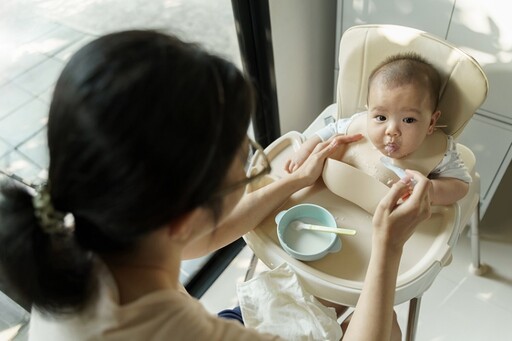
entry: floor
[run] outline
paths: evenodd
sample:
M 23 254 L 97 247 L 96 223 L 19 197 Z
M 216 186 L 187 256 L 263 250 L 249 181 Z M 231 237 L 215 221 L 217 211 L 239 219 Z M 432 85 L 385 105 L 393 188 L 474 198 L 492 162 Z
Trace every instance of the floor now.
M 0 5 L 0 170 L 24 179 L 25 182 L 36 184 L 45 179 L 48 160 L 45 138 L 47 113 L 53 86 L 59 73 L 73 52 L 89 41 L 104 33 L 127 28 L 154 28 L 174 33 L 186 40 L 198 42 L 206 48 L 224 56 L 241 66 L 230 0 L 129 0 L 1 0 Z M 454 252 L 453 262 L 442 271 L 432 286 L 423 297 L 418 327 L 418 340 L 512 340 L 512 329 L 508 326 L 512 319 L 512 213 L 507 206 L 512 200 L 512 194 L 505 190 L 511 188 L 512 171 L 509 171 L 482 223 L 482 260 L 489 265 L 489 272 L 480 278 L 467 272 L 470 261 L 469 240 L 465 234 L 461 236 Z M 236 283 L 244 280 L 252 255 L 251 251 L 246 247 L 200 301 L 212 312 L 236 305 Z M 7 296 L 0 292 L 0 339 L 27 339 L 23 326 L 30 315 Z M 201 259 L 184 264 L 181 280 L 185 281 L 205 260 Z M 405 327 L 407 307 L 401 304 L 397 308 L 400 324 Z M 256 274 L 267 269 L 260 261 L 256 268 Z M 13 337 L 19 329 L 18 337 Z

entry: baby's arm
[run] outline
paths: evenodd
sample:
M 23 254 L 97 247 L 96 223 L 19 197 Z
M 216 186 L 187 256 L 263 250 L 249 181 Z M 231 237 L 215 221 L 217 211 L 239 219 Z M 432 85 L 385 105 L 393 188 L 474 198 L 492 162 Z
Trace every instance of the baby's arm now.
M 322 141 L 318 135 L 314 134 L 313 136 L 304 142 L 291 158 L 287 160 L 284 168 L 288 173 L 292 173 L 300 167 L 312 152 L 316 146 Z
M 346 129 L 351 119 L 341 119 L 334 123 L 330 123 L 324 127 L 319 130 L 303 143 L 297 152 L 295 152 L 293 156 L 286 161 L 284 168 L 288 173 L 292 173 L 300 167 L 308 157 L 316 146 L 321 142 L 324 142 L 339 134 L 340 133 L 344 135 L 346 134 Z
M 292 174 L 284 176 L 257 190 L 245 193 L 233 210 L 221 219 L 217 226 L 214 234 L 204 234 L 187 245 L 182 254 L 183 259 L 197 258 L 212 252 L 234 241 L 254 228 L 272 212 L 284 203 L 292 194 L 301 189 L 314 184 L 321 175 L 325 160 L 348 144 L 358 140 L 362 137 L 356 135 L 335 137 L 328 142 L 320 143 L 314 150 L 309 157 L 297 171 Z
M 453 138 L 449 137 L 448 142 L 447 150 L 443 159 L 433 172 L 429 176 L 432 180 L 433 188 L 430 194 L 433 204 L 440 205 L 450 205 L 463 198 L 467 193 L 469 189 L 469 184 L 472 180 L 471 176 L 468 171 L 456 148 L 456 144 Z
M 448 205 L 452 204 L 461 199 L 466 195 L 469 189 L 469 184 L 461 180 L 454 178 L 437 178 L 437 179 L 431 179 L 432 185 L 430 196 L 433 205 Z

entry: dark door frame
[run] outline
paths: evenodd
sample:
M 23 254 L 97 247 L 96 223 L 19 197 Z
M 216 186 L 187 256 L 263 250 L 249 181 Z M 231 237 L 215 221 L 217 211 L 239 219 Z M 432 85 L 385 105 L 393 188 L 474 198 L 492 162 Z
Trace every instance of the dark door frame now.
M 280 129 L 272 43 L 269 7 L 268 0 L 231 0 L 243 66 L 245 72 L 254 83 L 257 94 L 256 108 L 252 121 L 255 138 L 264 148 L 280 136 Z M 222 273 L 243 248 L 246 244 L 243 239 L 239 239 L 214 253 L 201 269 L 191 279 L 186 286 L 187 291 L 196 298 L 200 298 Z

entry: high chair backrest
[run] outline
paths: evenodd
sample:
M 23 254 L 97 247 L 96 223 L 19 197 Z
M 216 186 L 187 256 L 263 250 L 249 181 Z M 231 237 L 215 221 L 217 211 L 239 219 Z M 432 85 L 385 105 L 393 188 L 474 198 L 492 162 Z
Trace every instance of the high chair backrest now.
M 399 53 L 414 52 L 422 56 L 438 70 L 442 79 L 442 87 L 439 104 L 441 115 L 437 123 L 438 126 L 447 126 L 442 128 L 446 134 L 456 137 L 460 134 L 476 110 L 486 98 L 488 89 L 488 81 L 478 62 L 464 51 L 433 35 L 413 28 L 393 25 L 360 25 L 352 27 L 345 31 L 340 42 L 339 59 L 339 73 L 337 94 L 338 112 L 338 118 L 348 117 L 357 112 L 365 110 L 367 102 L 368 77 L 375 68 L 388 57 Z

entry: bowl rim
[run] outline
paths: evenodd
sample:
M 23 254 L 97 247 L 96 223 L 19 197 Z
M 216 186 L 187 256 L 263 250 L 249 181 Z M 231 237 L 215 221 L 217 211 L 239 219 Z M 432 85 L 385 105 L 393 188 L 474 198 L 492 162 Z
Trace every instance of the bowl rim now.
M 289 225 L 285 226 L 282 222 L 284 217 L 291 211 L 291 214 L 301 210 L 302 208 L 306 207 L 310 209 L 319 210 L 330 221 L 328 227 L 332 222 L 334 228 L 337 226 L 336 221 L 332 213 L 325 208 L 319 205 L 310 203 L 301 203 L 279 212 L 276 216 L 276 219 L 279 214 L 282 214 L 278 222 L 277 222 L 276 230 L 281 247 L 290 255 L 300 260 L 316 260 L 323 257 L 333 249 L 336 244 L 341 242 L 340 237 L 333 233 L 329 244 L 321 251 L 313 253 L 306 253 L 300 252 L 290 247 L 284 239 L 284 232 Z M 293 216 L 291 220 L 299 219 L 305 216 Z

